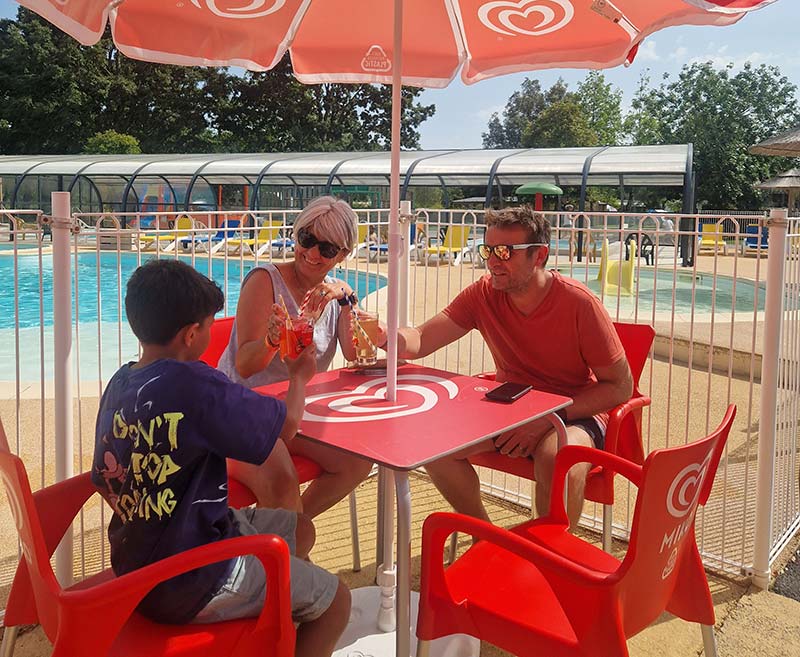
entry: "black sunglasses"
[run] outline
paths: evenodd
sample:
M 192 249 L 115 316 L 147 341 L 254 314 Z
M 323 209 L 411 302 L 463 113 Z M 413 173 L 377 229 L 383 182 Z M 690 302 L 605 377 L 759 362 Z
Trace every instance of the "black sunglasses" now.
M 335 244 L 327 241 L 320 241 L 315 235 L 305 228 L 301 228 L 297 234 L 297 240 L 301 247 L 308 249 L 318 246 L 319 252 L 322 257 L 329 259 L 336 257 L 342 248 Z
M 543 243 L 526 243 L 520 244 L 507 245 L 503 244 L 493 245 L 482 244 L 478 245 L 478 253 L 482 259 L 487 260 L 494 254 L 499 259 L 504 261 L 509 260 L 514 250 L 527 249 L 533 247 L 548 246 Z

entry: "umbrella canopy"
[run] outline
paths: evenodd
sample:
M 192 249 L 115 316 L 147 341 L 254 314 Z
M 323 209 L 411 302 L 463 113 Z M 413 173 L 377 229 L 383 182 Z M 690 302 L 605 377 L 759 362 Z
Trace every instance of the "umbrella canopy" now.
M 459 73 L 466 84 L 508 73 L 549 68 L 605 68 L 632 61 L 642 40 L 648 35 L 671 25 L 730 25 L 749 11 L 770 4 L 775 0 L 449 0 L 184 0 L 17 0 L 86 45 L 97 43 L 110 23 L 114 40 L 121 53 L 136 59 L 182 65 L 238 66 L 257 71 L 274 67 L 289 49 L 295 76 L 304 83 L 351 82 L 392 84 L 392 149 L 390 187 L 387 397 L 395 400 L 399 301 L 400 255 L 403 243 L 399 225 L 400 84 L 443 88 Z
M 179 3 L 156 0 L 19 0 L 20 4 L 30 8 L 84 44 L 96 44 L 110 21 L 114 39 L 121 52 L 135 59 L 183 65 L 234 65 L 257 71 L 271 69 L 289 48 L 295 73 L 302 82 L 391 82 L 396 51 L 393 45 L 394 0 L 185 0 Z M 631 62 L 641 41 L 649 34 L 672 25 L 727 25 L 738 21 L 747 11 L 770 4 L 772 0 L 547 0 L 403 0 L 402 84 L 429 87 L 445 87 L 459 71 L 465 84 L 506 73 L 556 67 L 601 68 Z
M 753 154 L 790 157 L 796 157 L 800 156 L 800 126 L 796 127 L 769 138 L 749 148 L 749 152 Z M 781 174 L 779 178 L 787 174 Z
M 520 186 L 515 191 L 516 196 L 522 196 L 539 194 L 548 195 L 563 195 L 563 190 L 556 185 L 548 183 L 533 182 L 531 183 L 526 183 Z

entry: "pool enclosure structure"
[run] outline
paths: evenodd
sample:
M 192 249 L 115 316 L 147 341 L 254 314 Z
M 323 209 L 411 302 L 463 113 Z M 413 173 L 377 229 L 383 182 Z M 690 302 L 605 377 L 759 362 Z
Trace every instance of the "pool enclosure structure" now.
M 299 209 L 311 198 L 331 193 L 343 196 L 360 208 L 386 208 L 389 195 L 390 153 L 373 151 L 319 153 L 0 156 L 0 202 L 5 208 L 50 210 L 50 193 L 56 191 L 70 191 L 74 212 L 128 212 Z M 648 146 L 608 146 L 592 148 L 404 151 L 400 153 L 401 200 L 411 200 L 415 208 L 424 205 L 420 195 L 425 188 L 439 190 L 443 207 L 450 207 L 450 191 L 464 187 L 484 189 L 484 207 L 498 203 L 517 186 L 531 182 L 549 183 L 570 189 L 579 199 L 578 209 L 584 211 L 588 186 L 609 186 L 618 189 L 621 199 L 635 187 L 671 187 L 683 200 L 683 212 L 691 212 L 694 201 L 692 144 Z

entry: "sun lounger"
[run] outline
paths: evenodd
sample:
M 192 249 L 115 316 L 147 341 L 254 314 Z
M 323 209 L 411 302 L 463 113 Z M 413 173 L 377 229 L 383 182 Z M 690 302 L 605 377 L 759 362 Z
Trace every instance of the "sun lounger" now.
M 235 244 L 234 239 L 238 233 L 241 223 L 239 219 L 233 220 L 224 221 L 223 227 L 218 230 L 216 234 L 210 236 L 188 237 L 180 238 L 180 243 L 183 249 L 188 250 L 192 249 L 204 251 L 214 254 L 227 245 L 229 240 L 231 240 L 231 244 Z
M 714 223 L 709 223 L 701 225 L 701 238 L 698 247 L 698 252 L 705 248 L 709 248 L 713 249 L 715 253 L 721 248 L 724 255 L 727 255 L 727 244 L 723 238 L 723 229 L 722 225 Z
M 742 255 L 749 253 L 762 253 L 766 254 L 768 251 L 768 239 L 769 231 L 767 227 L 764 227 L 759 230 L 759 226 L 755 225 L 745 226 L 746 238 L 742 241 L 741 250 Z

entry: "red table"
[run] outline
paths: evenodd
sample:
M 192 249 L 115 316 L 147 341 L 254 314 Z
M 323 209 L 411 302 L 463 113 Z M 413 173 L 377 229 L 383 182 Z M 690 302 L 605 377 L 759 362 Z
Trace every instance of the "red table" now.
M 305 412 L 299 432 L 302 437 L 372 461 L 394 472 L 397 501 L 397 627 L 407 629 L 396 633 L 396 655 L 410 655 L 410 493 L 407 472 L 430 462 L 535 419 L 548 417 L 558 432 L 560 447 L 566 437 L 564 424 L 554 412 L 571 404 L 570 398 L 534 390 L 509 405 L 484 400 L 484 392 L 500 384 L 482 379 L 414 365 L 405 365 L 398 370 L 397 401 L 386 401 L 386 378 L 345 369 L 317 374 L 307 386 Z M 285 381 L 255 389 L 260 393 L 281 396 L 289 386 Z

